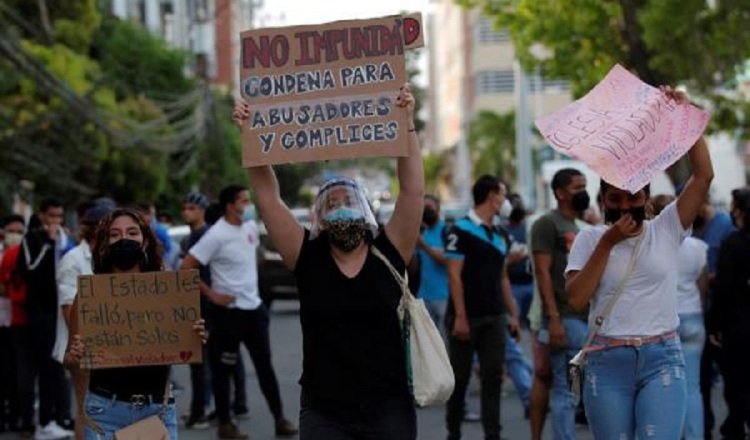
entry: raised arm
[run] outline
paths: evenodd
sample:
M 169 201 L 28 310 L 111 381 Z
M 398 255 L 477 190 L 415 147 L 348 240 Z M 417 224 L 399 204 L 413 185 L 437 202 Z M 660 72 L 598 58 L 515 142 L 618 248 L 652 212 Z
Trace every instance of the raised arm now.
M 419 235 L 419 230 L 422 220 L 424 189 L 424 176 L 422 160 L 418 137 L 413 124 L 415 102 L 408 84 L 402 87 L 397 102 L 397 106 L 408 114 L 409 129 L 407 143 L 408 147 L 407 156 L 398 158 L 397 167 L 397 174 L 399 182 L 399 194 L 392 217 L 385 227 L 385 232 L 406 262 L 410 259 Z
M 677 208 L 681 223 L 684 229 L 690 228 L 700 208 L 704 202 L 712 181 L 714 177 L 714 173 L 709 152 L 704 138 L 700 137 L 689 151 L 688 155 L 692 169 L 692 174 L 685 187 L 677 199 Z M 682 92 L 675 91 L 669 87 L 662 87 L 662 91 L 677 102 L 680 105 L 691 105 L 687 95 Z
M 254 192 L 256 204 L 269 235 L 270 240 L 281 255 L 286 267 L 292 271 L 295 267 L 304 238 L 304 230 L 281 197 L 279 184 L 272 166 L 251 167 L 247 170 L 251 186 Z M 245 122 L 250 116 L 249 105 L 245 102 L 240 100 L 235 106 L 233 114 L 233 120 L 239 127 L 242 132 L 245 128 Z

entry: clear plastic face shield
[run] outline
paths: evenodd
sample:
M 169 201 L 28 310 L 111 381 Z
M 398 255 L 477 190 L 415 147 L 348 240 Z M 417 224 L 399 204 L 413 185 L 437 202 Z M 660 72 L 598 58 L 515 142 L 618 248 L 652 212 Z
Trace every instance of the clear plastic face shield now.
M 377 233 L 378 226 L 365 194 L 361 187 L 355 181 L 348 179 L 334 179 L 325 183 L 318 193 L 313 210 L 314 217 L 310 238 L 316 238 L 323 231 L 331 231 L 343 225 L 359 224 L 365 231 L 369 230 L 373 236 Z

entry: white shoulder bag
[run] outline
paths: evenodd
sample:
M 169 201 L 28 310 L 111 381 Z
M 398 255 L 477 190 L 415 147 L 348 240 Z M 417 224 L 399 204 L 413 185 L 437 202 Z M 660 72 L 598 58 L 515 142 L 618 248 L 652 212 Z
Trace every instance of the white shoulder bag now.
M 416 299 L 408 289 L 408 280 L 398 272 L 383 254 L 375 247 L 371 245 L 371 252 L 387 266 L 402 290 L 402 296 L 397 310 L 402 327 L 407 359 L 407 371 L 409 383 L 416 403 L 419 407 L 435 404 L 441 404 L 447 401 L 453 391 L 455 380 L 451 364 L 442 338 L 427 310 L 422 299 Z

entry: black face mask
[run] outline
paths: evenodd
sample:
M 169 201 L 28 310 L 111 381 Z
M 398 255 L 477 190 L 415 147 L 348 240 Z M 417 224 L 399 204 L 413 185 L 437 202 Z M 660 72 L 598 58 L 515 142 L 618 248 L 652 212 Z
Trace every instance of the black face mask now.
M 328 222 L 324 233 L 331 245 L 345 252 L 349 252 L 358 247 L 366 237 L 368 230 L 364 220 L 347 220 Z
M 142 244 L 137 241 L 128 239 L 121 239 L 110 245 L 110 251 L 109 258 L 113 267 L 123 271 L 131 269 L 143 261 L 145 254 L 142 248 Z
M 438 214 L 436 210 L 429 208 L 425 208 L 423 212 L 423 221 L 426 225 L 431 226 L 435 224 L 438 220 Z
M 645 219 L 646 215 L 645 210 L 645 205 L 637 207 L 633 207 L 628 210 L 609 209 L 605 209 L 605 223 L 609 224 L 613 224 L 617 222 L 623 215 L 630 214 L 631 216 L 638 226 L 642 224 Z
M 582 212 L 589 208 L 590 204 L 590 199 L 589 195 L 586 190 L 577 192 L 573 196 L 571 202 L 573 209 L 577 212 Z

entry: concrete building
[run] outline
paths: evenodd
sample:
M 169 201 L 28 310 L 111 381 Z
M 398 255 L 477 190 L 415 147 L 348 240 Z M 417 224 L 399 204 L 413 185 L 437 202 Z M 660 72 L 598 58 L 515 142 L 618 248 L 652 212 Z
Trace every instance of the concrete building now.
M 195 56 L 192 65 L 193 73 L 197 76 L 205 77 L 213 84 L 235 91 L 239 82 L 239 32 L 253 27 L 255 11 L 262 5 L 259 0 L 112 0 L 112 13 L 119 18 L 134 20 L 142 24 L 153 33 L 162 37 L 172 46 L 188 51 Z
M 432 148 L 438 150 L 452 148 L 461 140 L 462 125 L 468 122 L 478 111 L 489 110 L 502 114 L 513 110 L 517 107 L 516 84 L 516 60 L 514 46 L 507 31 L 497 31 L 490 20 L 482 15 L 479 10 L 465 10 L 450 0 L 435 0 L 429 28 L 430 66 L 432 109 L 430 117 Z M 531 117 L 556 110 L 571 101 L 568 85 L 564 81 L 546 80 L 532 73 L 529 78 Z

